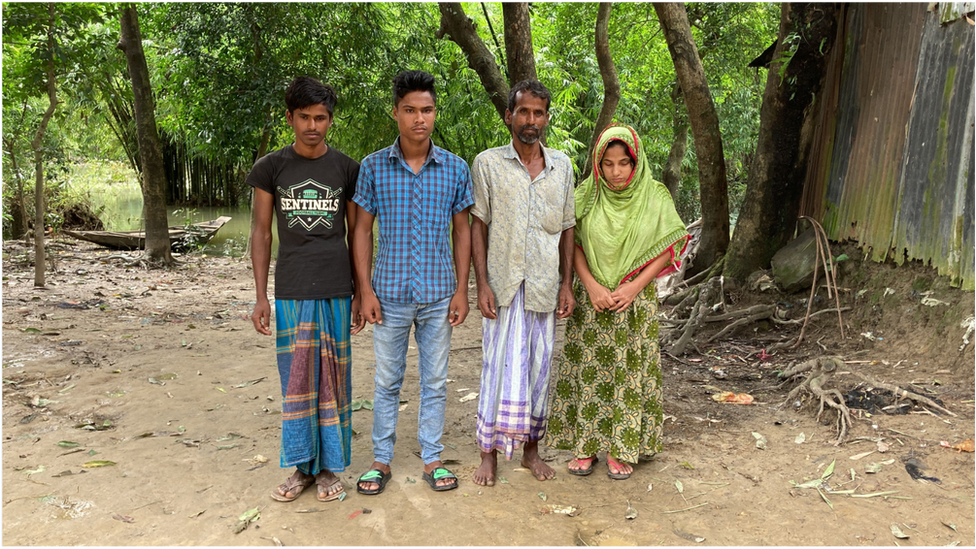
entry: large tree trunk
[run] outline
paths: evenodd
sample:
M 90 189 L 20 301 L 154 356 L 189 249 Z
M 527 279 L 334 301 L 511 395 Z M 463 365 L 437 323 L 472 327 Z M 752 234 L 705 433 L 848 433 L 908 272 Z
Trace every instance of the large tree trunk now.
M 654 6 L 666 38 L 680 86 L 683 92 L 696 147 L 699 171 L 700 198 L 703 221 L 699 252 L 687 273 L 692 275 L 707 269 L 725 253 L 729 243 L 729 215 L 726 170 L 718 119 L 694 40 L 692 36 L 684 5 L 679 3 L 655 3 Z
M 521 2 L 519 3 L 503 3 L 504 36 L 509 80 L 509 84 L 513 85 L 524 80 L 537 80 L 531 31 L 529 8 L 528 3 Z
M 171 253 L 165 204 L 166 180 L 161 148 L 156 126 L 151 85 L 135 6 L 129 3 L 123 10 L 121 20 L 121 38 L 117 46 L 125 53 L 134 96 L 134 111 L 142 170 L 142 187 L 146 236 L 146 255 L 150 260 L 168 265 L 174 264 Z
M 484 88 L 488 94 L 490 99 L 503 121 L 505 111 L 507 107 L 507 98 L 510 88 L 501 73 L 495 59 L 478 35 L 473 23 L 466 15 L 460 3 L 442 3 L 438 4 L 441 15 L 440 27 L 436 34 L 437 38 L 443 38 L 445 34 L 461 48 L 468 60 L 469 65 L 478 75 Z
M 841 8 L 836 4 L 797 4 L 783 3 L 779 39 L 768 74 L 761 112 L 761 118 L 757 149 L 750 167 L 745 197 L 724 270 L 725 275 L 742 281 L 754 270 L 768 267 L 771 258 L 793 235 L 798 215 L 813 133 L 814 99 L 821 90 L 825 75 L 827 56 L 834 45 Z
M 668 158 L 664 166 L 662 174 L 662 182 L 668 189 L 673 199 L 677 199 L 678 192 L 680 187 L 682 163 L 687 150 L 688 130 L 689 124 L 683 108 L 683 100 L 680 85 L 676 82 L 671 94 L 673 113 L 673 136 Z
M 592 169 L 592 152 L 600 135 L 612 121 L 621 96 L 621 91 L 618 76 L 609 46 L 609 34 L 608 29 L 612 3 L 604 2 L 599 5 L 595 29 L 595 51 L 604 87 L 604 100 L 594 127 L 594 131 L 589 144 L 586 162 L 583 172 L 586 178 Z
M 55 69 L 55 42 L 54 37 L 55 15 L 55 3 L 48 3 L 49 21 L 47 32 L 48 49 L 50 56 L 48 60 L 46 89 L 48 93 L 49 103 L 36 132 L 31 144 L 34 155 L 35 169 L 35 213 L 34 228 L 35 268 L 34 287 L 45 287 L 45 262 L 44 189 L 43 138 L 50 120 L 58 105 Z

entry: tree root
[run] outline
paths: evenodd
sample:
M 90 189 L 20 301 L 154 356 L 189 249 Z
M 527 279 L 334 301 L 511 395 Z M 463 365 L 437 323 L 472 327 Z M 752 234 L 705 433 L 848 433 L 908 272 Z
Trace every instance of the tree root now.
M 696 330 L 704 323 L 705 319 L 711 311 L 712 304 L 721 293 L 720 283 L 721 285 L 720 277 L 713 277 L 704 284 L 700 291 L 699 296 L 685 325 L 681 335 L 677 342 L 671 347 L 670 352 L 675 355 L 679 355 L 683 354 Z
M 790 391 L 786 398 L 780 406 L 800 401 L 805 394 L 816 398 L 819 402 L 817 417 L 818 422 L 826 408 L 831 408 L 837 412 L 836 428 L 839 437 L 832 443 L 836 446 L 843 443 L 852 423 L 852 417 L 843 395 L 838 389 L 827 389 L 826 385 L 839 370 L 848 367 L 839 357 L 829 356 L 814 359 L 790 366 L 781 372 L 778 377 L 784 380 L 784 384 L 805 375 L 805 379 Z M 907 398 L 916 404 L 927 406 L 953 417 L 958 416 L 929 398 L 915 393 L 893 384 L 878 381 L 870 376 L 851 370 L 854 375 L 873 387 L 891 391 L 899 400 Z
M 791 391 L 781 405 L 792 402 L 806 393 L 810 394 L 818 399 L 819 406 L 816 418 L 818 422 L 827 407 L 836 410 L 838 414 L 836 424 L 838 438 L 832 443 L 836 446 L 843 443 L 853 421 L 850 412 L 840 391 L 836 389 L 828 389 L 824 388 L 839 368 L 845 367 L 843 361 L 836 357 L 821 357 L 788 368 L 779 374 L 780 379 L 791 380 L 807 372 L 810 374 Z

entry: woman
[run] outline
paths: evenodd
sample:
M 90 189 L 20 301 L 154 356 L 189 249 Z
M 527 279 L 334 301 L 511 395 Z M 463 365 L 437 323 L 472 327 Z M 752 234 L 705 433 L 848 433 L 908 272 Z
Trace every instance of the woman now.
M 599 452 L 607 452 L 608 474 L 613 479 L 628 479 L 639 456 L 659 452 L 663 418 L 658 339 L 657 304 L 654 279 L 680 267 L 679 256 L 690 238 L 665 186 L 652 178 L 640 138 L 630 126 L 611 126 L 602 133 L 594 150 L 594 173 L 575 190 L 577 223 L 575 235 L 577 246 L 574 260 L 576 309 L 567 324 L 565 350 L 557 365 L 557 379 L 547 436 L 549 446 L 574 451 L 575 457 L 569 464 L 569 473 L 582 476 L 591 474 Z

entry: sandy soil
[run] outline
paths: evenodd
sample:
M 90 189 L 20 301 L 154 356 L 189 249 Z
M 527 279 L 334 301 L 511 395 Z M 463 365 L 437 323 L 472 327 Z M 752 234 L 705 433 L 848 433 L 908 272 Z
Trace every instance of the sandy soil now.
M 941 439 L 955 444 L 974 436 L 974 343 L 964 344 L 960 320 L 973 314 L 973 294 L 952 289 L 926 267 L 847 263 L 842 278 L 848 338 L 839 340 L 836 315 L 821 315 L 813 320 L 803 346 L 760 362 L 760 349 L 796 332 L 798 327 L 758 323 L 712 345 L 701 340 L 691 354 L 663 359 L 666 396 L 665 452 L 639 465 L 630 481 L 610 481 L 602 455 L 595 474 L 581 478 L 565 473 L 570 453 L 542 448 L 557 472 L 556 479 L 540 483 L 515 462 L 500 462 L 497 486 L 482 489 L 469 480 L 479 461 L 474 435 L 477 401 L 459 402 L 460 397 L 478 390 L 481 359 L 481 320 L 476 311 L 454 333 L 443 457 L 462 479 L 459 490 L 435 494 L 423 483 L 416 439 L 418 384 L 415 366 L 408 369 L 391 483 L 379 498 L 356 495 L 353 480 L 371 464 L 371 411 L 354 412 L 353 463 L 341 476 L 349 494 L 343 501 L 320 504 L 311 489 L 288 505 L 272 501 L 268 492 L 290 473 L 279 468 L 280 396 L 272 338 L 256 335 L 247 317 L 254 301 L 250 268 L 241 260 L 191 255 L 172 271 L 127 267 L 114 253 L 65 241 L 53 242 L 57 270 L 46 290 L 33 289 L 29 251 L 13 242 L 3 247 L 3 543 L 10 545 L 408 545 L 890 545 L 974 545 L 974 455 L 939 447 Z M 774 373 L 791 363 L 826 354 L 841 355 L 854 369 L 937 396 L 959 417 L 935 416 L 917 408 L 907 415 L 858 414 L 849 443 L 834 447 L 834 415 L 815 421 L 816 407 L 780 407 L 789 387 L 779 387 Z M 374 370 L 370 328 L 353 338 L 354 397 L 371 399 Z M 781 295 L 729 291 L 732 309 L 763 300 L 790 303 L 802 318 L 807 294 Z M 862 495 L 889 491 L 889 496 L 863 497 L 826 493 L 792 485 L 819 477 L 834 462 L 830 488 Z M 754 406 L 719 404 L 709 397 L 716 388 L 753 394 Z M 911 479 L 904 465 L 911 457 L 941 483 Z M 257 507 L 261 517 L 235 535 L 240 515 Z M 950 305 L 921 306 L 919 292 L 924 291 Z M 553 512 L 555 505 L 576 507 L 572 516 Z M 109 460 L 115 465 L 85 469 L 94 460 Z M 767 439 L 766 449 L 757 449 L 754 431 Z M 716 379 L 713 367 L 722 368 L 728 377 Z M 882 463 L 880 473 L 865 472 L 874 463 Z M 909 538 L 893 537 L 893 523 Z M 628 520 L 628 501 L 637 517 Z

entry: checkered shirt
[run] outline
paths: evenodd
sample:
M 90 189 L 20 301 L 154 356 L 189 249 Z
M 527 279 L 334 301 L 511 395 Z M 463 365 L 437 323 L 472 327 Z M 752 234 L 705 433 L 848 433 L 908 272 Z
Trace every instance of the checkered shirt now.
M 449 231 L 452 216 L 473 205 L 471 177 L 467 163 L 457 156 L 431 143 L 431 152 L 417 175 L 403 159 L 398 137 L 393 145 L 367 156 L 362 163 L 353 201 L 379 220 L 379 242 L 372 282 L 373 290 L 380 299 L 398 303 L 432 303 L 453 295 L 457 286 Z

